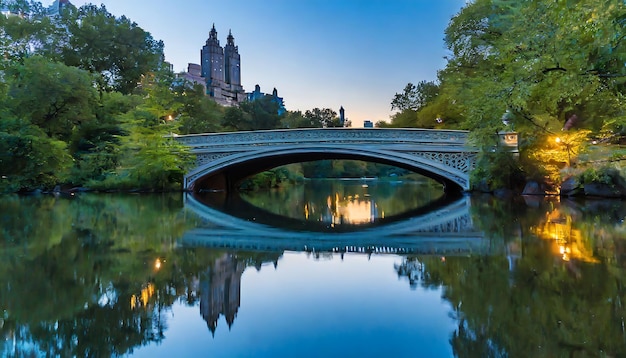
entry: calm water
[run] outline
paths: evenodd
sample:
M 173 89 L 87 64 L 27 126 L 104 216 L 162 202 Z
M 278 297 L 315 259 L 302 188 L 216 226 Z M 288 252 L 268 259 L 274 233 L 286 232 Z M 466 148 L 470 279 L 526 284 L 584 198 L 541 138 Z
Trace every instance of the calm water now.
M 411 357 L 567 357 L 626 356 L 626 243 L 626 203 L 608 200 L 577 202 L 547 198 L 496 199 L 489 196 L 448 197 L 425 184 L 355 180 L 307 182 L 303 187 L 227 198 L 217 192 L 197 198 L 180 195 L 110 195 L 82 194 L 69 197 L 0 197 L 0 357 L 18 356 L 259 357 L 382 356 Z

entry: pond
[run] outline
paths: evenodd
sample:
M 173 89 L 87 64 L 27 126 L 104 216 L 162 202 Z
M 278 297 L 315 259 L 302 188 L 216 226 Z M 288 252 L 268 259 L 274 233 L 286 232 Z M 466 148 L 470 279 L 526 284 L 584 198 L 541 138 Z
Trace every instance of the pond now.
M 364 179 L 308 182 L 295 188 L 245 194 L 232 198 L 216 192 L 195 197 L 181 194 L 146 195 L 82 194 L 71 196 L 4 196 L 0 202 L 0 311 L 0 356 L 226 356 L 230 357 L 405 356 L 446 357 L 525 356 L 621 356 L 626 355 L 625 302 L 626 205 L 620 201 L 603 200 L 579 202 L 556 198 L 522 197 L 507 199 L 473 195 L 449 197 L 438 188 L 424 183 Z

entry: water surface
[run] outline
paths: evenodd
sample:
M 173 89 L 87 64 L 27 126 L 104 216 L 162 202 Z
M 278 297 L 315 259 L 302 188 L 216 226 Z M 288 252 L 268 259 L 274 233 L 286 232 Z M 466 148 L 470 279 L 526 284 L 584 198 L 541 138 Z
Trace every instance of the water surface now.
M 443 200 L 440 193 L 417 193 L 423 187 L 396 183 L 393 190 L 381 183 L 367 183 L 367 196 L 355 192 L 364 189 L 362 182 L 325 183 L 291 193 L 269 192 L 238 199 L 212 199 L 214 207 L 202 207 L 200 201 L 180 195 L 147 195 L 5 196 L 0 202 L 0 297 L 0 356 L 247 356 L 400 356 L 449 357 L 524 356 L 622 356 L 626 354 L 625 308 L 625 204 L 609 200 L 578 202 L 548 198 L 495 199 L 489 196 L 468 196 Z M 378 215 L 361 215 L 359 210 L 368 206 L 377 205 Z M 275 218 L 285 214 L 286 227 L 277 226 Z M 316 215 L 306 216 L 305 207 L 315 207 Z

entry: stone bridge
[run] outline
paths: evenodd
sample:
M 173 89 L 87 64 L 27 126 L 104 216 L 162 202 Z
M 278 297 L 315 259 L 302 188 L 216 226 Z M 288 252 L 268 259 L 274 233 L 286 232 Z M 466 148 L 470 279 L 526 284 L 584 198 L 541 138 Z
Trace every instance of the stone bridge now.
M 441 182 L 447 189 L 456 188 L 462 190 L 470 190 L 469 175 L 474 166 L 478 148 L 467 143 L 469 132 L 454 130 L 398 129 L 318 128 L 232 132 L 188 135 L 174 137 L 178 142 L 190 147 L 192 153 L 196 155 L 196 166 L 185 176 L 184 189 L 192 191 L 207 190 L 230 190 L 239 181 L 251 175 L 286 164 L 327 159 L 349 159 L 388 164 L 411 170 Z M 517 133 L 501 133 L 499 142 L 513 152 L 517 152 Z

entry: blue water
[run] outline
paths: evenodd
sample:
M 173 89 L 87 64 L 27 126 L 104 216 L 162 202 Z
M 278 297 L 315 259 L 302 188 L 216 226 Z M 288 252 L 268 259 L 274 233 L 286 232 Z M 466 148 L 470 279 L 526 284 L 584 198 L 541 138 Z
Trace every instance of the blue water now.
M 164 315 L 168 326 L 163 343 L 134 350 L 134 356 L 141 357 L 169 356 L 254 357 L 319 357 L 323 356 L 360 357 L 392 356 L 399 357 L 451 357 L 452 351 L 449 339 L 456 327 L 449 303 L 441 298 L 441 289 L 411 288 L 406 278 L 399 278 L 393 266 L 402 262 L 402 258 L 394 255 L 345 254 L 342 259 L 338 253 L 316 259 L 312 254 L 287 252 L 279 260 L 276 269 L 273 264 L 264 264 L 258 272 L 253 266 L 246 269 L 241 278 L 241 303 L 235 320 L 230 329 L 224 317 L 220 317 L 214 337 L 201 317 L 198 305 L 187 306 L 178 302 Z

